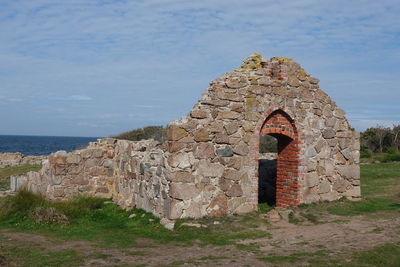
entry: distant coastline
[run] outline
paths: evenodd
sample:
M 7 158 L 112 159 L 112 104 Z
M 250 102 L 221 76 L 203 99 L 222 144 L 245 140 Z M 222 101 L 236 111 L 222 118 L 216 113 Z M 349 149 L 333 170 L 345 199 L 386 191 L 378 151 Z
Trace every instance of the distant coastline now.
M 25 155 L 47 155 L 60 150 L 64 150 L 68 152 L 79 148 L 85 146 L 90 142 L 96 141 L 99 137 L 83 137 L 61 136 L 47 136 L 25 135 L 0 135 L 0 153 L 9 152 L 19 152 Z

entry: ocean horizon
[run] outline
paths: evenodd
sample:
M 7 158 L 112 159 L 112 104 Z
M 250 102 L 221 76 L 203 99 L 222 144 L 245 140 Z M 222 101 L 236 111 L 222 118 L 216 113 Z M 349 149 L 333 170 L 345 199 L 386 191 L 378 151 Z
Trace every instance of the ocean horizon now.
M 64 150 L 68 152 L 72 151 L 81 147 L 87 146 L 91 142 L 95 141 L 102 137 L 85 137 L 63 136 L 49 136 L 27 135 L 0 135 L 0 153 L 9 152 L 19 152 L 25 155 L 47 155 L 60 150 Z

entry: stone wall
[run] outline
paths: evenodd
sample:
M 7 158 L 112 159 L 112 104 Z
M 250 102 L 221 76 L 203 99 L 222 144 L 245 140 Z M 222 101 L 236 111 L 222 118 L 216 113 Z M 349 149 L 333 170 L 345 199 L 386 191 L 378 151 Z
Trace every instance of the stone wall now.
M 51 199 L 60 200 L 67 199 L 75 195 L 82 194 L 99 197 L 111 198 L 123 208 L 137 207 L 153 213 L 157 216 L 164 217 L 164 207 L 167 201 L 168 185 L 164 151 L 159 143 L 153 140 L 147 140 L 135 142 L 108 138 L 90 143 L 87 148 L 68 153 L 63 150 L 50 155 L 48 160 L 44 161 L 43 168 L 38 172 L 31 172 L 18 178 L 19 187 L 26 187 L 33 192 L 42 194 Z
M 168 133 L 168 150 L 170 154 L 168 160 L 172 169 L 171 174 L 170 196 L 173 204 L 170 208 L 170 218 L 188 217 L 215 216 L 253 211 L 257 209 L 258 201 L 258 161 L 264 157 L 259 153 L 259 144 L 260 134 L 270 134 L 278 138 L 279 148 L 277 163 L 277 206 L 284 206 L 328 200 L 334 200 L 344 197 L 355 200 L 360 198 L 359 153 L 359 134 L 352 130 L 341 109 L 318 86 L 318 80 L 308 75 L 296 62 L 286 58 L 273 58 L 267 62 L 259 55 L 254 55 L 244 61 L 241 67 L 211 82 L 210 86 L 188 116 L 169 124 Z M 186 191 L 191 194 L 177 193 Z
M 0 153 L 0 168 L 6 167 L 9 166 L 16 166 L 29 164 L 30 165 L 38 165 L 42 164 L 42 161 L 48 156 L 27 156 L 22 154 L 18 152 L 14 153 Z
M 245 213 L 257 210 L 260 192 L 275 190 L 277 206 L 288 206 L 327 200 L 334 200 L 344 197 L 353 200 L 360 199 L 359 150 L 359 134 L 353 131 L 340 108 L 318 86 L 319 81 L 306 73 L 298 63 L 286 58 L 273 58 L 268 61 L 256 54 L 244 61 L 241 67 L 228 73 L 213 81 L 187 116 L 168 124 L 168 140 L 163 145 L 151 140 L 133 142 L 110 139 L 103 139 L 90 144 L 88 148 L 69 153 L 59 152 L 51 155 L 40 172 L 30 173 L 23 179 L 30 190 L 44 194 L 53 199 L 62 199 L 80 193 L 112 198 L 121 206 L 142 208 L 158 216 L 173 219 L 188 217 L 220 216 Z M 268 155 L 259 153 L 260 134 L 276 136 L 278 143 L 278 153 L 275 160 Z M 276 182 L 276 187 L 260 188 L 266 185 L 259 173 L 261 160 L 269 160 L 268 169 L 276 167 L 276 177 L 266 183 Z

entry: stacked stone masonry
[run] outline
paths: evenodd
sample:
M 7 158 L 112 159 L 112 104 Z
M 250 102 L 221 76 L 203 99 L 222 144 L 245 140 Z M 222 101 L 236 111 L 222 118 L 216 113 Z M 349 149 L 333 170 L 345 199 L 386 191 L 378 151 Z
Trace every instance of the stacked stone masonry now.
M 258 205 L 259 161 L 266 158 L 259 151 L 260 135 L 268 134 L 278 138 L 276 193 L 276 204 L 283 207 L 327 200 L 331 201 L 345 197 L 352 200 L 360 200 L 359 145 L 359 134 L 352 130 L 343 112 L 318 86 L 318 80 L 308 75 L 296 62 L 286 58 L 276 58 L 266 61 L 259 54 L 254 54 L 243 62 L 242 66 L 211 82 L 209 87 L 187 116 L 168 124 L 168 140 L 162 144 L 149 140 L 135 142 L 111 139 L 103 139 L 90 144 L 88 148 L 69 153 L 59 152 L 50 155 L 40 172 L 32 172 L 21 178 L 29 189 L 53 199 L 64 199 L 80 193 L 112 198 L 123 208 L 141 208 L 158 216 L 173 219 L 189 217 L 198 218 L 205 216 L 222 216 L 232 214 L 241 214 L 257 210 Z
M 46 160 L 46 156 L 27 156 L 22 154 L 18 152 L 14 153 L 7 152 L 5 153 L 0 153 L 0 168 L 3 168 L 9 166 L 30 165 L 40 165 L 45 158 Z

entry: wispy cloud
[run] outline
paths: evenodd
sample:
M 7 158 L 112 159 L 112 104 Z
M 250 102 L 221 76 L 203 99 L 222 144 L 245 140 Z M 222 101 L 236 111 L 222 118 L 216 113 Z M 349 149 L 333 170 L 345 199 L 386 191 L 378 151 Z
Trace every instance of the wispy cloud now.
M 67 96 L 56 96 L 50 97 L 50 100 L 54 100 L 69 101 L 88 101 L 92 100 L 92 97 L 85 95 L 71 95 Z
M 128 122 L 114 116 L 116 126 L 109 131 L 116 132 L 120 128 L 143 126 L 149 123 L 165 124 L 169 120 L 181 117 L 193 106 L 210 80 L 239 65 L 242 59 L 254 52 L 259 52 L 267 56 L 283 56 L 294 57 L 313 75 L 321 79 L 322 86 L 350 116 L 366 110 L 381 111 L 381 106 L 399 99 L 400 24 L 398 18 L 400 7 L 397 0 L 326 1 L 310 0 L 287 1 L 257 0 L 242 1 L 236 0 L 213 0 L 193 1 L 171 0 L 121 1 L 96 1 L 74 0 L 64 1 L 42 0 L 0 0 L 0 95 L 4 96 L 0 100 L 25 98 L 24 106 L 10 105 L 8 110 L 23 109 L 26 115 L 37 109 L 48 110 L 49 115 L 40 117 L 50 121 L 54 119 L 51 110 L 64 109 L 71 120 L 83 114 L 97 124 L 103 119 L 100 114 L 134 114 Z M 92 135 L 107 135 L 107 129 L 95 129 Z M 6 126 L 12 128 L 14 124 L 5 118 L 0 117 Z M 47 128 L 42 128 L 44 133 L 52 134 L 51 122 Z M 76 135 L 80 134 L 81 128 L 75 126 Z M 22 115 L 13 120 L 25 121 Z M 55 101 L 45 101 L 48 96 Z
M 92 100 L 92 98 L 88 96 L 82 95 L 72 95 L 66 98 L 70 100 L 83 101 L 87 101 Z

